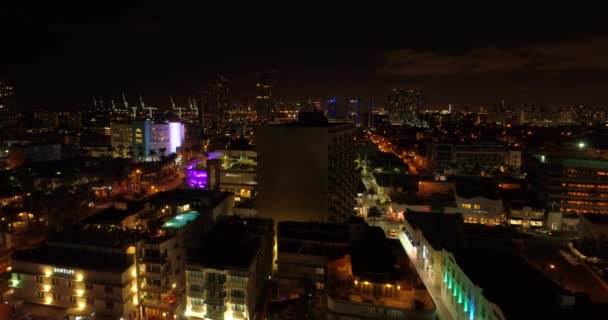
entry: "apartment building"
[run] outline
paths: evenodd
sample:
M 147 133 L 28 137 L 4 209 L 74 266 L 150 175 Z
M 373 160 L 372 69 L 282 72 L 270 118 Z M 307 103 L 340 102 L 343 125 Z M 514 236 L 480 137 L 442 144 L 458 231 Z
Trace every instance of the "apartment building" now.
M 215 320 L 232 319 L 254 319 L 259 305 L 266 301 L 265 286 L 266 281 L 270 279 L 272 262 L 273 220 L 243 219 L 231 218 L 217 223 L 209 235 L 203 240 L 205 244 L 200 251 L 189 256 L 186 268 L 186 294 L 187 298 L 185 316 L 194 319 L 211 319 Z

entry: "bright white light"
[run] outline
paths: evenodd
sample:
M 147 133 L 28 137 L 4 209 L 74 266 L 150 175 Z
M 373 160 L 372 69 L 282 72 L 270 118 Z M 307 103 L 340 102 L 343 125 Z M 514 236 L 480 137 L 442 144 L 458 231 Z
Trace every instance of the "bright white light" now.
M 169 124 L 169 130 L 170 134 L 169 139 L 170 144 L 169 149 L 169 153 L 176 153 L 177 148 L 181 146 L 184 135 L 184 128 L 182 123 L 176 122 L 172 122 L 170 123 Z
M 585 148 L 586 144 L 583 142 L 579 142 L 578 145 L 579 148 L 581 149 Z

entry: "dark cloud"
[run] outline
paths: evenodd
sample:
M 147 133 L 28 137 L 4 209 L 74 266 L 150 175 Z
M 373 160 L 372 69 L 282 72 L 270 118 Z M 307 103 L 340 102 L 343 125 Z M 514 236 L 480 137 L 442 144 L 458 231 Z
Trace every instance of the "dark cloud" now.
M 397 49 L 379 54 L 376 58 L 378 65 L 378 71 L 383 74 L 412 76 L 429 75 L 483 73 L 524 70 L 563 70 L 608 69 L 608 44 L 608 37 L 586 39 L 556 42 L 548 42 L 511 48 L 483 47 L 471 49 L 462 54 L 445 54 L 429 51 L 410 49 Z

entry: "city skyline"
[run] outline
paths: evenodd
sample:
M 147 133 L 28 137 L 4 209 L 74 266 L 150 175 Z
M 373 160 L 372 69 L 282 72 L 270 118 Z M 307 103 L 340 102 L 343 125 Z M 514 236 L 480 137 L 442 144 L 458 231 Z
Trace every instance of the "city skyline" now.
M 462 17 L 425 16 L 404 21 L 395 17 L 318 15 L 323 24 L 312 23 L 306 15 L 278 15 L 268 20 L 236 15 L 227 20 L 211 16 L 204 5 L 191 4 L 186 6 L 168 5 L 143 8 L 97 9 L 85 16 L 73 15 L 77 8 L 53 8 L 23 12 L 22 19 L 4 21 L 18 26 L 7 40 L 15 50 L 4 51 L 0 77 L 10 79 L 16 84 L 20 109 L 45 108 L 53 110 L 68 110 L 90 106 L 93 98 L 118 100 L 124 90 L 131 101 L 141 93 L 149 104 L 170 106 L 170 95 L 179 103 L 197 95 L 219 72 L 230 80 L 232 103 L 255 98 L 255 83 L 260 74 L 269 70 L 276 71 L 275 97 L 282 100 L 325 99 L 339 93 L 348 96 L 372 97 L 377 105 L 383 104 L 392 88 L 414 88 L 424 93 L 423 107 L 444 107 L 448 105 L 492 105 L 504 100 L 519 104 L 536 104 L 544 106 L 601 105 L 608 97 L 604 89 L 607 84 L 608 64 L 601 59 L 608 51 L 607 29 L 596 17 L 568 17 L 569 23 L 564 23 L 565 17 Z

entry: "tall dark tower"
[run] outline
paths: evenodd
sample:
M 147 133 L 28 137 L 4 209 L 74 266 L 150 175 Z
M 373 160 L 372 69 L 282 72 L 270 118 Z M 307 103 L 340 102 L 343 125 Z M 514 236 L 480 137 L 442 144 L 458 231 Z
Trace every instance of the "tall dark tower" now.
M 272 73 L 264 72 L 260 77 L 256 83 L 256 93 L 255 104 L 257 116 L 259 121 L 272 121 L 274 117 L 273 112 L 274 114 L 274 86 L 275 82 Z
M 16 112 L 16 89 L 9 81 L 0 79 L 0 113 L 5 114 Z
M 404 123 L 411 123 L 416 121 L 418 117 L 417 114 L 421 104 L 421 93 L 413 89 L 393 89 L 390 93 L 388 99 L 388 112 L 392 119 Z
M 218 127 L 220 123 L 223 123 L 227 121 L 227 113 L 229 105 L 228 101 L 229 95 L 229 82 L 227 78 L 220 74 L 217 75 L 209 84 L 202 96 L 201 117 L 206 114 L 210 119 L 212 127 Z M 202 122 L 205 122 L 204 118 Z

